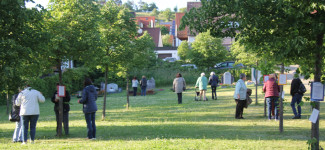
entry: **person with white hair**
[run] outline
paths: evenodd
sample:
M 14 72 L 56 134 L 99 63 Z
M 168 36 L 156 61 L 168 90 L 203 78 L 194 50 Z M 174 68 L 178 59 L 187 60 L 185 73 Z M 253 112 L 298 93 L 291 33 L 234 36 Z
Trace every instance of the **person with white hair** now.
M 234 94 L 234 98 L 236 102 L 237 103 L 236 108 L 235 118 L 238 119 L 244 119 L 242 115 L 243 115 L 243 109 L 246 103 L 246 100 L 247 88 L 245 84 L 246 76 L 243 72 L 241 75 L 240 73 L 240 79 L 237 81 L 235 90 Z
M 209 81 L 210 86 L 211 84 L 212 96 L 213 101 L 214 99 L 217 100 L 216 88 L 217 88 L 219 78 L 218 80 L 218 76 L 215 75 L 215 72 L 211 72 L 210 74 Z
M 207 78 L 205 77 L 205 73 L 201 73 L 201 75 L 197 80 L 195 88 L 199 88 L 200 92 L 200 100 L 202 100 L 202 96 L 203 96 L 203 100 L 206 101 L 208 100 L 206 97 L 207 84 L 208 82 Z

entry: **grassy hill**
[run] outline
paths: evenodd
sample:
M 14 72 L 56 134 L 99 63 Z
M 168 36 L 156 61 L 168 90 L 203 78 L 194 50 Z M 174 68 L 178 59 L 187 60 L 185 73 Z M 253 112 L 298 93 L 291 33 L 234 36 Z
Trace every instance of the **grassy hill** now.
M 37 126 L 36 137 L 35 144 L 22 145 L 18 143 L 12 143 L 12 135 L 15 127 L 15 123 L 9 122 L 8 117 L 5 113 L 5 106 L 0 106 L 0 149 L 92 149 L 185 149 L 282 149 L 307 149 L 309 145 L 305 144 L 310 137 L 311 124 L 307 117 L 311 114 L 309 102 L 302 107 L 302 119 L 298 120 L 289 119 L 293 116 L 290 105 L 291 95 L 285 94 L 284 133 L 279 133 L 279 121 L 269 121 L 263 116 L 264 112 L 263 103 L 264 99 L 259 86 L 259 104 L 255 106 L 255 95 L 251 95 L 254 103 L 244 110 L 244 115 L 245 119 L 240 120 L 234 119 L 235 107 L 235 103 L 232 97 L 235 88 L 217 88 L 218 100 L 214 101 L 210 100 L 206 102 L 200 101 L 194 101 L 194 88 L 192 87 L 183 93 L 183 105 L 177 105 L 177 95 L 169 90 L 170 87 L 162 87 L 163 91 L 159 91 L 154 95 L 130 97 L 131 108 L 127 111 L 125 108 L 126 101 L 125 92 L 109 95 L 107 105 L 107 118 L 102 121 L 101 117 L 103 97 L 100 97 L 97 101 L 99 110 L 96 114 L 97 134 L 97 140 L 87 140 L 86 135 L 87 131 L 86 124 L 82 110 L 82 105 L 77 104 L 77 98 L 73 98 L 71 102 L 70 121 L 70 131 L 71 135 L 58 138 L 54 136 L 56 127 L 55 115 L 53 109 L 53 103 L 48 99 L 44 104 L 40 104 L 41 112 Z M 325 123 L 323 119 L 325 105 L 321 103 L 320 136 L 320 145 L 324 147 Z M 288 94 L 290 86 L 286 85 L 285 90 Z M 211 90 L 208 88 L 208 96 L 211 97 Z M 250 88 L 255 89 L 251 85 Z

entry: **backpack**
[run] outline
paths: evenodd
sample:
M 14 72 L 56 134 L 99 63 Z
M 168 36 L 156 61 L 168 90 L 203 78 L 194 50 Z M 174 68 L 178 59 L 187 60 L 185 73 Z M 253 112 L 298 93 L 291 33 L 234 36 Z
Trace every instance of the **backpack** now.
M 301 83 L 299 87 L 298 92 L 299 93 L 303 94 L 307 91 L 303 83 Z

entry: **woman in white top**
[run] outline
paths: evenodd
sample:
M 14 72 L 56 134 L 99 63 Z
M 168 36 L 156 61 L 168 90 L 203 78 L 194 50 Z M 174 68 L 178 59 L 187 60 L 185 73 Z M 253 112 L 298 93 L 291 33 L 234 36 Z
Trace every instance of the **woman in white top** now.
M 33 144 L 34 142 L 36 130 L 36 125 L 40 112 L 39 106 L 39 102 L 45 102 L 45 97 L 38 91 L 34 89 L 33 89 L 27 85 L 24 90 L 20 93 L 19 93 L 16 104 L 17 106 L 21 106 L 20 113 L 21 118 L 22 122 L 23 142 L 22 144 L 26 144 L 27 141 L 28 127 L 30 123 L 30 137 L 31 141 L 29 141 Z
M 136 96 L 137 92 L 138 83 L 139 83 L 137 79 L 137 77 L 134 77 L 132 81 L 133 92 L 133 96 Z

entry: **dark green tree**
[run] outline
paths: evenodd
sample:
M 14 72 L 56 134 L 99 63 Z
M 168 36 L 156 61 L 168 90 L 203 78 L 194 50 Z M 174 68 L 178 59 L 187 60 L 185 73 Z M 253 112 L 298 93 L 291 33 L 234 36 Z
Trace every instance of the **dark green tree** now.
M 18 92 L 18 87 L 24 84 L 23 80 L 27 79 L 34 76 L 40 76 L 44 71 L 44 67 L 46 63 L 44 57 L 47 51 L 46 49 L 47 35 L 44 31 L 43 22 L 44 24 L 43 16 L 45 11 L 41 8 L 34 8 L 30 9 L 25 7 L 25 2 L 29 2 L 22 0 L 2 0 L 0 3 L 0 51 L 0 95 L 7 95 L 7 114 L 9 110 L 9 95 L 11 95 Z M 4 99 L 0 98 L 0 103 L 4 103 Z

